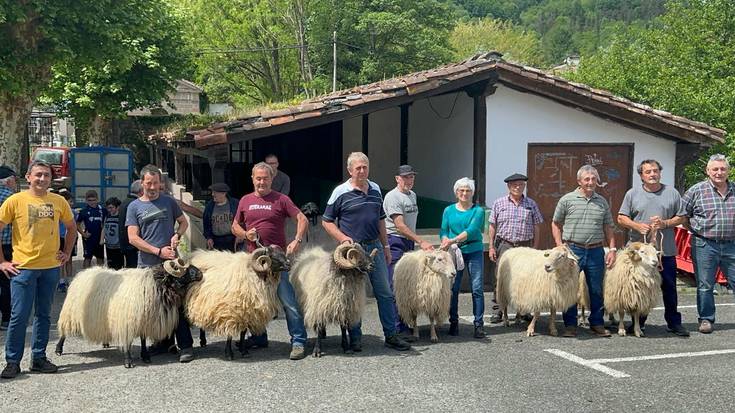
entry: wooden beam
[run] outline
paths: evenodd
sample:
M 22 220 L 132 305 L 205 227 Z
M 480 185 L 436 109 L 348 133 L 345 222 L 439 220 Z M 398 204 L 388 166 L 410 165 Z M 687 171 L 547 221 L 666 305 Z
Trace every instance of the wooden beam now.
M 400 165 L 408 164 L 408 132 L 409 110 L 410 104 L 405 104 L 400 106 Z
M 484 206 L 486 202 L 486 168 L 487 113 L 486 96 L 482 93 L 473 97 L 474 103 L 473 151 L 473 174 L 476 186 L 476 198 L 480 205 Z
M 368 156 L 369 134 L 369 114 L 362 114 L 362 140 L 361 149 L 364 154 Z

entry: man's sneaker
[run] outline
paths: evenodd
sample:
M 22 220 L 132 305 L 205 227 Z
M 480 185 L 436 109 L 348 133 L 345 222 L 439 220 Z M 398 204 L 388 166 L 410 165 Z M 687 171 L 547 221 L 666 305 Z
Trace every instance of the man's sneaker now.
M 7 321 L 4 321 L 0 322 L 0 331 L 4 331 L 8 330 L 9 326 L 9 322 Z
M 413 335 L 413 333 L 410 328 L 409 330 L 404 330 L 399 332 L 398 334 L 400 338 L 407 342 L 414 342 L 418 339 Z
M 606 329 L 601 325 L 598 325 L 594 326 L 590 326 L 590 332 L 594 335 L 598 337 L 604 338 L 608 338 L 612 336 L 611 335 L 610 331 Z
M 293 345 L 289 357 L 290 360 L 300 360 L 304 358 L 305 358 L 306 354 L 304 346 L 301 346 Z
M 63 292 L 61 293 L 66 293 L 68 288 L 67 283 L 65 282 L 60 282 L 58 286 L 58 291 Z
M 473 337 L 479 339 L 486 338 L 486 334 L 484 330 L 483 326 L 475 326 L 474 331 Z
M 30 370 L 43 373 L 55 373 L 58 371 L 58 367 L 54 364 L 50 362 L 47 358 L 42 358 L 33 359 L 31 365 Z
M 575 326 L 566 326 L 562 334 L 562 337 L 572 338 L 577 337 L 577 327 Z
M 450 325 L 448 334 L 451 336 L 458 336 L 459 332 L 458 331 L 458 322 L 454 321 L 449 323 L 451 324 Z
M 681 337 L 689 337 L 690 335 L 689 331 L 684 327 L 680 324 L 679 324 L 667 328 L 667 331 Z
M 194 354 L 193 349 L 194 348 L 190 347 L 189 348 L 183 349 L 180 350 L 179 361 L 181 363 L 186 363 L 190 362 L 195 359 L 194 358 Z
M 385 338 L 385 346 L 399 351 L 405 351 L 410 349 L 411 345 L 402 339 L 396 334 L 393 335 Z
M 0 372 L 0 378 L 7 379 L 9 379 L 17 377 L 20 373 L 20 367 L 18 363 L 7 363 L 6 367 L 3 370 L 1 374 Z
M 708 334 L 712 333 L 713 329 L 713 324 L 708 320 L 701 320 L 698 329 L 700 333 L 704 334 Z

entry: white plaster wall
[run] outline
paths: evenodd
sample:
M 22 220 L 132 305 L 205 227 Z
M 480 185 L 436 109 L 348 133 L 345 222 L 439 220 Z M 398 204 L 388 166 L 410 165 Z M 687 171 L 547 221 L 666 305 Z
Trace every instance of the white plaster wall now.
M 648 158 L 657 159 L 663 166 L 662 182 L 673 186 L 675 165 L 676 142 L 648 134 L 636 129 L 625 126 L 529 93 L 524 93 L 499 85 L 496 92 L 487 98 L 487 152 L 486 199 L 488 203 L 507 192 L 507 188 L 503 181 L 506 176 L 516 172 L 527 173 L 527 143 L 566 143 L 581 142 L 604 143 L 634 143 L 634 166 Z M 633 183 L 638 182 L 637 174 L 633 171 Z
M 462 91 L 458 92 L 416 101 L 409 107 L 408 161 L 418 172 L 414 190 L 419 196 L 448 201 L 456 200 L 451 190 L 456 179 L 466 176 L 472 178 L 473 164 L 473 100 Z

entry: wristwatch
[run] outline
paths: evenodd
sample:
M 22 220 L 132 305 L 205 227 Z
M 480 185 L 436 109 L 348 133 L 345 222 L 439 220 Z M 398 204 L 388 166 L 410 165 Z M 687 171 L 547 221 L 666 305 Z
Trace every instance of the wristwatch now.
M 610 247 L 608 251 L 611 252 L 616 252 L 617 250 L 617 248 L 616 247 L 612 247 L 611 249 Z
M 295 241 L 299 242 L 297 243 L 301 243 L 304 241 L 300 238 L 296 238 Z

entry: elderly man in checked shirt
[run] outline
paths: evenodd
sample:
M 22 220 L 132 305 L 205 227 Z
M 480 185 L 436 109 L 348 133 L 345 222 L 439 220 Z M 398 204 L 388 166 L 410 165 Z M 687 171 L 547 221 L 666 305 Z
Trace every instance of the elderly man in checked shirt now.
M 699 333 L 710 334 L 714 330 L 715 316 L 715 306 L 713 292 L 716 271 L 718 266 L 726 276 L 730 285 L 735 285 L 735 185 L 728 180 L 730 166 L 726 156 L 717 154 L 710 157 L 706 167 L 707 179 L 692 186 L 682 197 L 682 203 L 689 221 L 689 226 L 693 235 L 690 240 L 692 257 L 697 283 L 697 306 L 699 317 Z
M 504 179 L 508 187 L 509 193 L 495 200 L 490 210 L 488 236 L 491 241 L 488 253 L 491 261 L 496 262 L 504 252 L 511 248 L 521 246 L 538 248 L 540 240 L 540 224 L 544 221 L 536 202 L 524 195 L 524 192 L 528 178 L 524 175 L 516 173 Z M 497 324 L 502 318 L 502 313 L 498 307 L 494 292 L 493 299 L 493 312 L 490 321 Z M 495 273 L 496 265 L 491 273 Z

